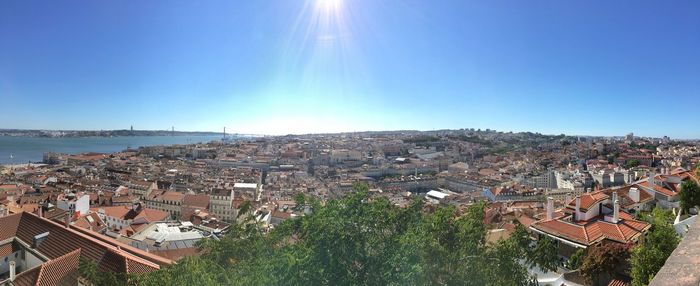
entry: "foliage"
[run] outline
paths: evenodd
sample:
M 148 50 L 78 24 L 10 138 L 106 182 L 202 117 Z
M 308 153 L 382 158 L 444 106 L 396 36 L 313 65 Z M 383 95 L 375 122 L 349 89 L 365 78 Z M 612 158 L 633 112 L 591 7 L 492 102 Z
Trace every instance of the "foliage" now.
M 577 269 L 582 266 L 581 265 L 583 261 L 585 253 L 584 249 L 577 249 L 569 258 L 567 262 L 566 263 L 567 268 L 573 270 Z
M 415 136 L 415 137 L 403 139 L 404 144 L 405 143 L 413 143 L 421 145 L 424 144 L 428 144 L 428 143 L 440 141 L 440 138 L 435 136 Z
M 586 279 L 589 284 L 598 285 L 610 279 L 622 267 L 629 257 L 629 251 L 628 246 L 616 243 L 603 243 L 588 249 L 588 252 L 583 261 L 580 268 L 580 272 Z
M 681 208 L 687 212 L 691 208 L 696 206 L 700 206 L 700 187 L 692 180 L 688 180 L 683 182 L 681 186 L 680 198 Z
M 295 209 L 297 209 L 298 210 L 303 208 L 303 207 L 306 203 L 306 199 L 304 194 L 303 193 L 299 193 L 295 196 L 294 197 L 295 205 Z
M 632 285 L 637 286 L 647 285 L 664 264 L 666 260 L 671 254 L 678 244 L 680 240 L 676 234 L 671 222 L 673 221 L 673 214 L 668 211 L 664 211 L 657 208 L 652 213 L 652 220 L 651 218 L 652 227 L 648 234 L 638 245 L 633 248 L 630 260 L 631 267 Z
M 493 142 L 482 138 L 478 136 L 469 136 L 462 134 L 463 135 L 456 136 L 452 136 L 449 138 L 453 139 L 471 143 L 483 145 L 488 147 L 492 147 L 493 146 Z
M 640 164 L 639 160 L 635 159 L 630 159 L 632 160 L 627 161 L 625 165 L 625 167 L 629 169 L 629 168 L 633 168 L 639 166 Z
M 418 199 L 405 208 L 396 207 L 387 198 L 370 198 L 365 184 L 357 184 L 357 192 L 339 200 L 331 200 L 322 205 L 316 201 L 311 202 L 314 213 L 300 218 L 286 221 L 268 233 L 264 233 L 253 220 L 247 219 L 233 226 L 230 232 L 220 240 L 208 240 L 201 244 L 204 254 L 200 257 L 191 257 L 158 271 L 139 278 L 139 285 L 405 285 L 530 285 L 536 282 L 519 260 L 526 242 L 522 235 L 490 245 L 485 241 L 484 204 L 476 204 L 468 208 L 461 214 L 453 207 L 442 207 L 426 213 L 422 202 Z
M 135 276 L 134 279 L 137 285 L 171 285 L 180 286 L 199 285 L 203 286 L 228 285 L 233 283 L 220 265 L 210 260 L 193 257 L 186 257 L 174 265 L 168 267 L 163 270 L 154 272 L 147 275 Z M 95 284 L 99 286 L 104 284 Z
M 78 272 L 80 276 L 88 281 L 94 285 L 114 286 L 123 285 L 127 285 L 130 280 L 128 276 L 124 274 L 120 274 L 109 271 L 101 271 L 97 265 L 97 264 L 89 260 L 81 259 L 79 262 Z
M 559 263 L 556 243 L 550 238 L 545 236 L 540 238 L 537 242 L 534 248 L 529 252 L 528 259 L 530 266 L 537 266 L 544 270 L 553 271 L 557 270 Z

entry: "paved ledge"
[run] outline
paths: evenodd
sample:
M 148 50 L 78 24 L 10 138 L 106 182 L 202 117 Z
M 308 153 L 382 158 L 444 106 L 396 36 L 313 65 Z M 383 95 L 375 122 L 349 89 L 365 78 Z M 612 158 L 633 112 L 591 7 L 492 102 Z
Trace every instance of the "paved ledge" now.
M 650 286 L 664 286 L 668 285 L 679 286 L 691 285 L 696 286 L 700 285 L 700 219 L 696 219 L 680 243 L 668 259 L 665 264 L 650 283 Z

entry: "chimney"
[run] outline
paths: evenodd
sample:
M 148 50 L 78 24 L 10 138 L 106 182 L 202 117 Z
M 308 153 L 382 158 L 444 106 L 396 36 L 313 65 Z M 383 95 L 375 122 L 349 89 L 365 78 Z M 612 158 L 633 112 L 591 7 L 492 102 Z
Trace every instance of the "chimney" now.
M 649 175 L 648 179 L 649 187 L 652 188 L 653 188 L 655 183 L 655 179 L 654 179 L 656 175 L 655 172 L 651 172 Z
M 42 242 L 47 239 L 50 233 L 49 232 L 45 232 L 34 236 L 33 239 L 32 248 L 38 248 Z
M 69 228 L 71 220 L 71 216 L 67 214 L 65 220 L 65 227 L 68 228 Z
M 14 281 L 16 276 L 16 262 L 14 261 L 10 261 L 9 264 L 9 279 L 10 281 Z
M 612 201 L 613 205 L 617 200 L 618 202 L 618 197 L 617 192 L 613 192 L 612 195 Z
M 581 200 L 580 196 L 577 196 L 576 199 L 576 203 L 574 217 L 574 221 L 578 221 L 580 219 L 579 216 Z
M 564 204 L 567 205 L 571 202 L 572 198 L 571 199 L 571 194 L 569 193 L 567 193 L 565 197 L 565 200 Z
M 614 202 L 614 211 L 612 221 L 612 223 L 618 223 L 619 219 L 619 208 L 620 210 L 619 202 L 620 201 L 616 200 Z
M 554 201 L 552 197 L 548 197 L 547 199 L 546 212 L 546 218 L 547 220 L 551 220 L 553 219 L 554 207 Z
M 634 187 L 631 187 L 629 191 L 629 197 L 635 202 L 639 202 L 640 200 L 640 192 L 638 188 Z
M 40 217 L 43 217 L 43 208 L 40 204 L 39 207 L 37 211 L 37 215 Z

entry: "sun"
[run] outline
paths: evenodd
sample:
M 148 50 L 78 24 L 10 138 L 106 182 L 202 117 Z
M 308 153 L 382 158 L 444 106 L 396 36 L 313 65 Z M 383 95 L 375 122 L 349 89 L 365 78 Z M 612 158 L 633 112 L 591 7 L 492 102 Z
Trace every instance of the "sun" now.
M 316 0 L 316 7 L 319 9 L 327 11 L 338 11 L 341 7 L 343 0 Z

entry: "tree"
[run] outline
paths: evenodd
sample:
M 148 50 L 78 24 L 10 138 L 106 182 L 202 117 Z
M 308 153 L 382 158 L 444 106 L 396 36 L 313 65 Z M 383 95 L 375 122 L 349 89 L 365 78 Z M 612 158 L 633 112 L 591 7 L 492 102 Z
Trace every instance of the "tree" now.
M 96 263 L 86 259 L 80 259 L 78 268 L 78 272 L 82 278 L 88 281 L 94 285 L 116 286 L 121 285 L 125 285 L 129 282 L 129 277 L 124 274 L 119 274 L 109 271 L 101 271 Z
M 303 207 L 306 203 L 306 199 L 303 193 L 298 193 L 298 194 L 294 196 L 295 205 L 295 209 L 297 209 L 298 210 L 303 208 Z
M 577 249 L 569 258 L 567 262 L 566 263 L 566 267 L 569 269 L 573 270 L 577 269 L 582 266 L 581 265 L 583 261 L 585 255 L 585 251 L 582 249 Z
M 230 232 L 219 240 L 207 240 L 200 244 L 204 254 L 200 257 L 193 257 L 140 278 L 138 285 L 381 285 L 532 285 L 533 279 L 519 260 L 522 241 L 514 238 L 500 241 L 494 245 L 487 244 L 485 239 L 484 204 L 480 203 L 470 206 L 462 214 L 454 207 L 440 207 L 431 212 L 425 212 L 423 202 L 418 198 L 405 208 L 396 207 L 387 198 L 374 198 L 368 195 L 366 184 L 357 184 L 355 193 L 338 200 L 330 200 L 323 204 L 312 201 L 313 214 L 286 221 L 266 234 L 252 219 L 232 225 Z
M 700 187 L 692 180 L 687 180 L 682 183 L 681 186 L 680 198 L 681 208 L 687 212 L 691 208 L 696 206 L 700 206 Z
M 539 239 L 536 244 L 533 250 L 529 253 L 528 257 L 528 261 L 530 264 L 530 266 L 537 266 L 544 270 L 552 271 L 556 271 L 559 264 L 558 256 L 557 251 L 557 247 L 555 243 L 551 238 L 544 236 Z
M 629 257 L 629 250 L 627 245 L 616 243 L 603 243 L 596 246 L 589 248 L 587 255 L 586 255 L 580 268 L 580 273 L 586 278 L 587 282 L 593 285 L 601 285 L 607 282 L 619 272 L 625 268 L 624 266 Z
M 625 167 L 629 169 L 632 168 L 639 166 L 640 163 L 639 160 L 635 159 L 633 159 L 626 162 Z
M 667 259 L 677 246 L 680 240 L 676 234 L 675 230 L 668 220 L 672 221 L 672 214 L 658 209 L 653 210 L 651 220 L 652 228 L 642 242 L 633 248 L 630 260 L 631 267 L 632 285 L 637 286 L 647 285 L 664 264 Z

